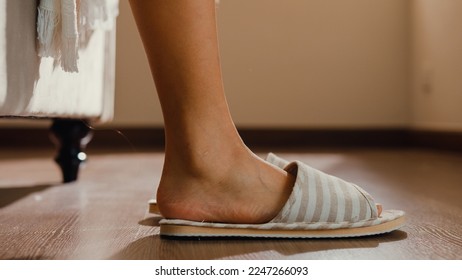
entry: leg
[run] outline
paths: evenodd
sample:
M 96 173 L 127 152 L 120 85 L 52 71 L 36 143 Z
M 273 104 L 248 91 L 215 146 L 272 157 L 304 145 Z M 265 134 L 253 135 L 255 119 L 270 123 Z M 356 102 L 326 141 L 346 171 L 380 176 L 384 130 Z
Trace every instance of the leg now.
M 239 223 L 256 223 L 268 221 L 278 213 L 290 194 L 294 179 L 285 172 L 273 167 L 260 159 L 247 149 L 237 132 L 229 112 L 223 89 L 218 49 L 214 0 L 130 0 L 132 8 L 144 45 L 158 92 L 165 122 L 166 140 L 165 162 L 157 197 L 160 210 L 165 217 L 173 218 Z
M 58 154 L 55 160 L 61 168 L 63 176 L 63 182 L 67 183 L 72 182 L 77 180 L 80 164 L 85 160 L 86 156 L 82 151 L 91 139 L 90 129 L 80 120 L 73 120 L 55 119 L 50 130 L 53 141 L 55 142 L 59 150 Z

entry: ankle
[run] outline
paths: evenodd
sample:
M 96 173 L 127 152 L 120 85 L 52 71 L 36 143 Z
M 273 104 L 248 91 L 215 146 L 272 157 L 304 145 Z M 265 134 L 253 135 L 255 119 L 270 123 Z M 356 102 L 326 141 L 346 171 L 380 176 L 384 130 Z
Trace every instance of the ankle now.
M 210 143 L 198 143 L 191 145 L 184 145 L 180 147 L 176 145 L 167 145 L 165 156 L 164 170 L 168 171 L 172 170 L 175 172 L 181 171 L 192 176 L 208 175 L 229 169 L 235 164 L 247 160 L 252 153 L 250 152 L 239 138 L 238 141 L 221 140 L 207 141 Z

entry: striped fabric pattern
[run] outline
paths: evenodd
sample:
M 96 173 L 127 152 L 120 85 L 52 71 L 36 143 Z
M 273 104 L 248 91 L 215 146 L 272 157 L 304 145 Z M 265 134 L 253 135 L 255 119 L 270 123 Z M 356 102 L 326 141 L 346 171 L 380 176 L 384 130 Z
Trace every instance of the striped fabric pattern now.
M 296 180 L 293 191 L 287 202 L 281 211 L 271 222 L 274 223 L 289 223 L 302 222 L 307 223 L 320 222 L 339 223 L 346 222 L 353 223 L 377 218 L 377 209 L 375 203 L 369 194 L 356 185 L 345 181 L 339 178 L 329 175 L 298 161 L 289 163 L 273 154 L 269 154 L 267 160 L 278 167 L 283 168 L 292 175 L 296 176 Z

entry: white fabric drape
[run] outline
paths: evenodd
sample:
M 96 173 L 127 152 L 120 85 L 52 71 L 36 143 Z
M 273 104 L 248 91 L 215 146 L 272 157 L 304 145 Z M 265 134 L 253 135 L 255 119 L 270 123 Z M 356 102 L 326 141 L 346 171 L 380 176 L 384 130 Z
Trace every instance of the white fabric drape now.
M 115 20 L 118 14 L 118 0 L 40 0 L 38 11 L 37 28 L 39 45 L 38 52 L 41 57 L 53 57 L 57 63 L 61 65 L 62 69 L 67 72 L 78 72 L 78 68 L 79 48 L 84 47 L 88 41 L 93 30 L 101 28 L 108 30 L 114 28 Z

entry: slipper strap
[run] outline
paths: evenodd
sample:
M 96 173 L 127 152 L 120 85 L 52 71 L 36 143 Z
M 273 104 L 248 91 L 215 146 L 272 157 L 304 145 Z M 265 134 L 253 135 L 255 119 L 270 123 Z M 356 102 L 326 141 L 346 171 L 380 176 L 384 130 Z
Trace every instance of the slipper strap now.
M 270 223 L 316 223 L 320 222 L 335 223 L 340 223 L 344 222 L 351 223 L 376 219 L 378 215 L 374 200 L 368 193 L 356 185 L 345 181 L 334 176 L 329 175 L 311 167 L 299 161 L 296 161 L 289 164 L 284 168 L 288 173 L 293 174 L 296 178 L 292 193 L 285 205 L 280 212 Z

